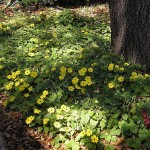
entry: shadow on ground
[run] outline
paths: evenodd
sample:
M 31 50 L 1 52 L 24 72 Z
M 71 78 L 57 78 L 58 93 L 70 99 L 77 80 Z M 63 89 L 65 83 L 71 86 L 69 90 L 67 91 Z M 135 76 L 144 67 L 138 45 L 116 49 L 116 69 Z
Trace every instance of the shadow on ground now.
M 4 95 L 0 95 L 0 131 L 5 141 L 6 146 L 7 150 L 42 150 L 44 149 L 40 142 L 31 136 L 26 125 L 23 123 L 23 119 L 20 113 L 7 111 L 4 107 L 3 108 L 2 102 L 4 98 Z

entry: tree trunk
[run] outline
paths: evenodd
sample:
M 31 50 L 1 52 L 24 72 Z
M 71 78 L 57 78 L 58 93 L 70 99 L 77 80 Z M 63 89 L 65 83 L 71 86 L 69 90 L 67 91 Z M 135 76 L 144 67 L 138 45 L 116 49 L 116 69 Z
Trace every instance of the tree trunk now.
M 111 25 L 111 33 L 112 31 L 111 38 L 111 51 L 119 55 L 123 55 L 127 61 L 138 64 L 145 65 L 150 68 L 150 0 L 109 0 L 110 13 Z

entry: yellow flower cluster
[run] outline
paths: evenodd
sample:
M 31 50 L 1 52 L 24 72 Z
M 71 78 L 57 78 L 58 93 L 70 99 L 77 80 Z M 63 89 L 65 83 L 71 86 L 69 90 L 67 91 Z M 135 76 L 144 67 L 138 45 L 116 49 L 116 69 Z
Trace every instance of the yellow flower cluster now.
M 56 110 L 52 107 L 51 107 L 46 110 L 50 113 L 54 113 L 55 111 Z
M 9 83 L 5 85 L 5 89 L 7 90 L 11 90 L 13 88 L 14 82 L 10 81 Z
M 62 115 L 57 114 L 56 117 L 59 121 L 60 120 L 64 118 L 64 116 Z
M 31 116 L 27 117 L 25 122 L 27 123 L 25 124 L 31 124 L 35 118 L 34 116 Z
M 81 137 L 87 136 L 90 137 L 92 143 L 98 143 L 99 139 L 96 135 L 92 135 L 93 132 L 92 132 L 92 130 L 88 129 L 86 131 L 84 130 L 80 132 L 80 135 Z M 91 136 L 91 137 L 90 137 Z
M 132 72 L 130 78 L 131 81 L 134 80 L 141 78 L 143 78 L 142 74 L 138 74 L 137 72 Z
M 49 119 L 48 118 L 44 118 L 43 120 L 43 124 L 46 125 L 48 123 Z
M 74 77 L 72 80 L 72 84 L 75 85 L 77 84 L 79 80 L 78 77 Z
M 87 136 L 91 136 L 92 134 L 92 130 L 88 129 L 86 131 L 84 130 L 80 132 L 80 134 L 82 137 Z
M 15 84 L 20 85 L 19 87 L 19 91 L 24 91 L 26 87 L 27 89 L 30 85 L 27 83 L 26 83 L 24 79 L 22 79 Z M 20 83 L 20 82 L 22 82 L 21 86 Z M 28 97 L 27 94 L 26 96 Z
M 80 76 L 84 76 L 87 71 L 87 68 L 83 68 L 79 70 L 78 71 L 78 72 Z
M 69 112 L 70 110 L 70 108 L 65 105 L 62 105 L 60 109 L 66 112 Z
M 80 82 L 80 86 L 85 87 L 87 84 L 88 86 L 92 85 L 92 81 L 90 76 L 86 76 L 84 81 L 82 81 Z
M 21 73 L 20 70 L 16 70 L 18 71 L 12 72 L 9 76 L 8 74 L 7 79 L 14 79 Z
M 40 97 L 39 99 L 38 97 L 37 104 L 42 105 L 40 104 L 44 103 L 44 98 L 46 98 L 46 96 L 47 96 L 49 92 L 46 90 L 45 89 Z
M 37 114 L 38 114 L 42 111 L 38 109 L 34 109 L 34 113 Z

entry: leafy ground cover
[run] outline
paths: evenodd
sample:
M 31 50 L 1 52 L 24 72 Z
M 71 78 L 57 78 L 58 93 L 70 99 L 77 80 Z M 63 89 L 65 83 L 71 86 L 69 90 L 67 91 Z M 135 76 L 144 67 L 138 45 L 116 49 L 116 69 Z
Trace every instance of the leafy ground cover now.
M 104 8 L 99 11 L 98 6 L 95 12 L 102 12 L 95 16 L 86 16 L 79 8 L 79 11 L 63 10 L 65 11 L 50 9 L 46 11 L 29 15 L 20 13 L 16 14 L 12 17 L 2 16 L 0 26 L 0 78 L 1 90 L 7 97 L 3 104 L 7 108 L 14 111 L 20 111 L 26 124 L 40 132 L 47 134 L 52 139 L 50 144 L 53 148 L 60 149 L 59 148 L 76 150 L 81 149 L 103 149 L 110 150 L 117 149 L 116 145 L 122 143 L 122 149 L 128 147 L 135 149 L 150 149 L 150 110 L 150 75 L 146 73 L 146 69 L 142 66 L 134 65 L 124 61 L 123 57 L 118 57 L 109 52 L 110 44 L 110 32 L 108 12 Z

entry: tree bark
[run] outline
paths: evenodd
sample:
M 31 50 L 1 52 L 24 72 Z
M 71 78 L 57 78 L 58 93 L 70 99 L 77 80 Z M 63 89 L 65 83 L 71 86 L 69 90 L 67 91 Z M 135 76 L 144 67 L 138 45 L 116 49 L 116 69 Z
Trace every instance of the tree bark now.
M 111 25 L 111 51 L 119 55 L 123 55 L 127 61 L 138 64 L 145 65 L 150 68 L 150 0 L 109 0 L 110 13 Z

